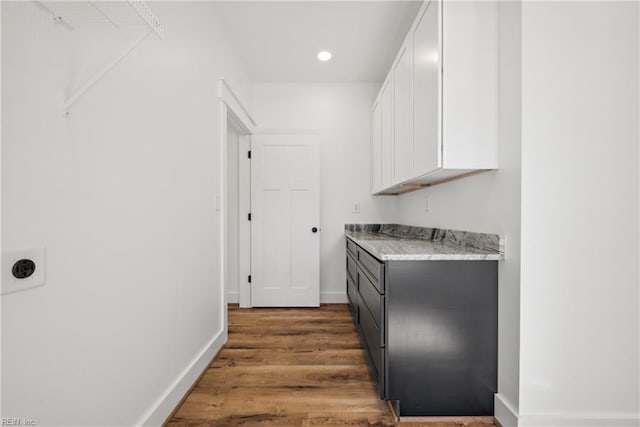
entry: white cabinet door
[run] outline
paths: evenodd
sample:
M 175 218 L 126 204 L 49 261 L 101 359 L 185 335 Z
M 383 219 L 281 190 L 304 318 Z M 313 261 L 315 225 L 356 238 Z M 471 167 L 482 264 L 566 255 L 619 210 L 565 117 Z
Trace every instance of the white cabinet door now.
M 392 71 L 393 79 L 394 138 L 393 141 L 394 146 L 393 155 L 393 168 L 392 173 L 394 185 L 411 177 L 413 173 L 413 101 L 412 78 L 412 67 L 410 38 L 408 38 L 409 43 L 405 43 L 402 48 Z
M 393 116 L 393 89 L 390 77 L 384 84 L 381 92 L 379 101 L 380 107 L 381 135 L 381 184 L 382 188 L 386 188 L 392 185 L 393 141 L 393 127 L 394 123 Z
M 442 167 L 442 147 L 440 135 L 440 104 L 441 59 L 439 19 L 439 1 L 431 0 L 424 13 L 419 19 L 413 31 L 413 73 L 414 107 L 413 116 L 414 166 L 413 175 L 418 176 L 426 174 Z
M 371 150 L 372 154 L 371 159 L 371 190 L 374 194 L 382 188 L 382 155 L 381 134 L 382 130 L 381 125 L 381 113 L 380 102 L 376 101 L 371 113 L 372 130 L 371 137 Z
M 444 75 L 442 84 L 443 102 L 442 107 L 443 149 L 443 169 L 494 169 L 498 167 L 499 62 L 498 35 L 498 2 L 492 1 L 463 2 L 449 1 L 439 4 L 442 9 Z

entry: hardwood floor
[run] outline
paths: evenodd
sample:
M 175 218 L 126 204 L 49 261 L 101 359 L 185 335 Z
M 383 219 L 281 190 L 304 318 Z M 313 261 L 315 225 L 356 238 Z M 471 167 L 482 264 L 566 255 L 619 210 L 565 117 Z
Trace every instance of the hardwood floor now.
M 384 401 L 378 399 L 368 373 L 363 353 L 346 304 L 323 305 L 318 309 L 239 309 L 235 306 L 229 306 L 229 337 L 228 342 L 166 425 L 173 426 L 387 426 L 396 425 Z M 441 419 L 435 422 L 402 422 L 401 426 L 455 427 L 459 426 L 478 427 L 493 426 L 471 419 L 465 421 Z

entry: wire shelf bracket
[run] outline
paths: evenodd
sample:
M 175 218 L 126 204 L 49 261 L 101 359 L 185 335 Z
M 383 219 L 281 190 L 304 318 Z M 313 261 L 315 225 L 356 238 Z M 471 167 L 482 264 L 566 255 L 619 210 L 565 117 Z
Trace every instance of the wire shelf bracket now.
M 66 100 L 64 104 L 64 115 L 68 117 L 70 114 L 69 112 L 72 106 L 105 75 L 112 69 L 115 67 L 152 33 L 151 29 L 135 39 L 116 57 L 98 72 L 84 84 L 75 90 Z
M 62 25 L 70 31 L 81 28 L 89 28 L 109 26 L 119 29 L 126 27 L 146 27 L 147 31 L 136 37 L 117 55 L 82 85 L 76 88 L 64 102 L 64 116 L 68 117 L 70 108 L 105 75 L 125 58 L 151 34 L 155 33 L 160 39 L 164 39 L 164 27 L 158 18 L 143 0 L 129 0 L 114 2 L 96 1 L 90 0 L 76 1 L 39 0 L 35 2 L 48 11 L 52 16 L 54 23 Z

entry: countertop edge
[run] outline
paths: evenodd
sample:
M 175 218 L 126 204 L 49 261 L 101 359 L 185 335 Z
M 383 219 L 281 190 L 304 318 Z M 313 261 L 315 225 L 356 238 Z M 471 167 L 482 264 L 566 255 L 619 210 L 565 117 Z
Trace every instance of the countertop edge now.
M 446 254 L 382 254 L 377 251 L 370 245 L 368 243 L 348 235 L 345 231 L 345 237 L 360 246 L 377 259 L 381 261 L 391 261 L 414 260 L 419 261 L 424 260 L 439 261 L 437 260 L 452 261 L 500 261 L 504 260 L 504 255 L 500 253 L 474 254 L 476 253 Z

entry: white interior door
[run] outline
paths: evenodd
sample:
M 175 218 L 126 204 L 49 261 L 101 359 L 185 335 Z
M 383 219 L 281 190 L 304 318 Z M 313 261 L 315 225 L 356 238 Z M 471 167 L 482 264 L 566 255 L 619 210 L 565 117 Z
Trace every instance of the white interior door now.
M 319 153 L 317 137 L 313 135 L 253 135 L 252 140 L 251 177 L 251 235 L 252 245 L 251 268 L 251 298 L 252 306 L 284 307 L 289 306 L 319 306 Z

